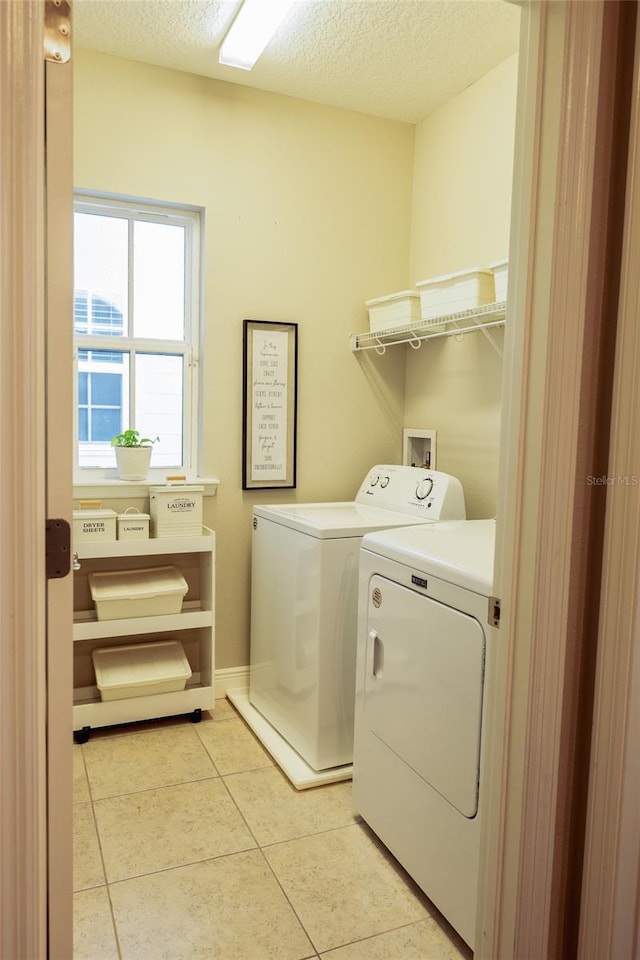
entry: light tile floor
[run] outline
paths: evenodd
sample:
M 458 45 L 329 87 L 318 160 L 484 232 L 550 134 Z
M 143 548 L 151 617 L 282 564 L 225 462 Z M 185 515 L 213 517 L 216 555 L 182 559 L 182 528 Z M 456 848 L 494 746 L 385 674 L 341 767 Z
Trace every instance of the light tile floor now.
M 352 809 L 350 781 L 298 792 L 292 787 L 228 701 L 223 700 L 198 724 L 179 718 L 95 731 L 86 744 L 74 746 L 74 960 L 375 960 L 469 960 L 472 954 Z

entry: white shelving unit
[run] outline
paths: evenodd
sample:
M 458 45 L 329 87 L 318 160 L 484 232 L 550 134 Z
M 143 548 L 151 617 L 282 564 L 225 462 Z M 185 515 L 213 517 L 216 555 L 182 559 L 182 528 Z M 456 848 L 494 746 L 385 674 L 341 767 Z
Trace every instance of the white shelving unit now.
M 499 353 L 499 348 L 489 332 L 490 328 L 504 326 L 506 313 L 506 302 L 494 302 L 463 311 L 425 320 L 414 321 L 374 332 L 356 333 L 350 335 L 350 345 L 353 352 L 374 350 L 382 356 L 388 347 L 407 343 L 415 349 L 420 348 L 422 341 L 450 336 L 457 336 L 478 330 L 482 331 Z
M 74 691 L 73 722 L 74 736 L 77 742 L 86 742 L 92 728 L 161 717 L 190 713 L 195 723 L 200 719 L 202 710 L 212 709 L 214 697 L 214 594 L 215 534 L 206 527 L 201 536 L 98 543 L 87 541 L 79 543 L 73 547 L 78 567 L 74 574 Z M 92 649 L 105 646 L 104 640 L 113 640 L 113 646 L 144 641 L 145 636 L 149 639 L 181 639 L 192 670 L 192 676 L 185 690 L 102 702 L 95 683 L 91 655 Z M 88 582 L 88 573 L 142 568 L 172 564 L 179 568 L 187 580 L 189 589 L 180 614 L 98 621 L 91 600 Z

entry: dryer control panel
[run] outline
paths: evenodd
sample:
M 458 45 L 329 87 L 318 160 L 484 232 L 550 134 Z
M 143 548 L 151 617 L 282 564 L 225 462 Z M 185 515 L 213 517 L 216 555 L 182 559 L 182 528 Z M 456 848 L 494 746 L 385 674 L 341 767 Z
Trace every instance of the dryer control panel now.
M 400 465 L 375 465 L 367 474 L 356 496 L 356 502 L 416 515 L 417 519 L 447 520 L 466 519 L 466 513 L 462 485 L 458 479 L 448 474 L 423 468 Z

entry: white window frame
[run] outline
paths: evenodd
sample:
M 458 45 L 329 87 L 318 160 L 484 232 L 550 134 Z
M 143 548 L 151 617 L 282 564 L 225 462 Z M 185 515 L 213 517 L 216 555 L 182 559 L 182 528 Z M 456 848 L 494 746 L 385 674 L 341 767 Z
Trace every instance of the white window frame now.
M 135 219 L 158 223 L 170 223 L 185 226 L 185 327 L 183 341 L 73 334 L 74 352 L 74 477 L 76 485 L 104 481 L 117 481 L 116 469 L 104 467 L 80 467 L 79 460 L 78 418 L 78 350 L 120 350 L 130 355 L 130 396 L 135 388 L 135 371 L 133 361 L 136 352 L 169 354 L 183 357 L 183 464 L 167 467 L 150 468 L 149 477 L 151 481 L 161 481 L 169 474 L 183 474 L 188 478 L 198 477 L 200 463 L 200 382 L 199 373 L 202 348 L 202 306 L 203 208 L 187 205 L 178 205 L 117 195 L 76 190 L 74 194 L 74 212 L 90 213 L 125 218 L 132 224 Z M 129 258 L 129 297 L 133 288 L 131 274 L 131 258 Z

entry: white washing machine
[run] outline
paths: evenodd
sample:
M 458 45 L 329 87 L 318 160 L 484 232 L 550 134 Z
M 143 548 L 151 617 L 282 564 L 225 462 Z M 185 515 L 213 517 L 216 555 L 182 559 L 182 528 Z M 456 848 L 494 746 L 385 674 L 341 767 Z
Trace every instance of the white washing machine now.
M 250 689 L 231 692 L 227 694 L 297 788 L 350 778 L 353 753 L 353 737 L 359 548 L 364 534 L 374 530 L 465 517 L 464 497 L 460 482 L 447 474 L 409 466 L 377 465 L 368 472 L 353 502 L 271 505 L 254 507 L 252 556 Z
M 462 937 L 473 949 L 475 928 L 482 798 L 481 777 L 484 714 L 492 660 L 488 634 L 489 599 L 492 592 L 495 520 L 476 520 L 434 524 L 369 534 L 363 538 L 360 561 L 353 786 L 354 807 Z

